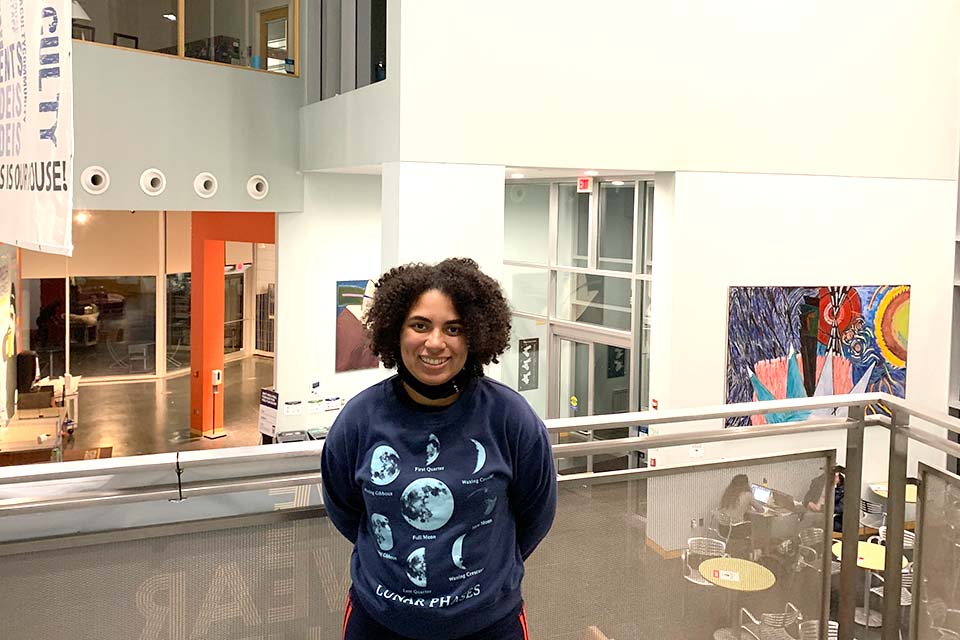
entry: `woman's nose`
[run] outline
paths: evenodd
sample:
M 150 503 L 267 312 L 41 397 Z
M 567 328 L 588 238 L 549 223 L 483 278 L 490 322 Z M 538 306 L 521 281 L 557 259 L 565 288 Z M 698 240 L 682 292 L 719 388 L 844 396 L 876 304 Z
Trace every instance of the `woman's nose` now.
M 428 333 L 426 343 L 427 348 L 434 349 L 442 349 L 444 346 L 443 335 L 440 330 L 435 330 Z

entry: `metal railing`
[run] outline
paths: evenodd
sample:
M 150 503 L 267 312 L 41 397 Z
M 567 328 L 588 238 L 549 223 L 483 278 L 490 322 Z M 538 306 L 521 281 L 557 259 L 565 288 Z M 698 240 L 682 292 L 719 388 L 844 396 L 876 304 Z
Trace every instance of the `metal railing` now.
M 50 548 L 76 546 L 78 538 L 87 537 L 92 545 L 103 541 L 103 532 L 137 531 L 131 537 L 150 535 L 150 526 L 207 527 L 225 515 L 247 517 L 274 511 L 273 502 L 256 498 L 272 489 L 319 484 L 318 462 L 322 441 L 254 447 L 18 467 L 0 468 L 0 557 Z M 555 458 L 604 454 L 624 454 L 651 449 L 835 431 L 845 437 L 846 484 L 846 495 L 858 500 L 863 493 L 865 430 L 875 426 L 889 431 L 887 526 L 885 561 L 885 590 L 900 594 L 909 442 L 914 441 L 951 456 L 960 457 L 960 447 L 938 429 L 960 434 L 960 420 L 923 410 L 902 399 L 882 394 L 862 394 L 727 405 L 687 410 L 657 411 L 551 420 L 546 423 L 551 434 L 577 430 L 602 430 L 642 425 L 659 426 L 799 410 L 847 408 L 848 416 L 766 426 L 703 429 L 639 437 L 554 445 Z M 858 535 L 843 535 L 838 616 L 841 639 L 854 638 Z M 560 484 L 598 484 L 663 475 L 669 466 L 559 476 Z M 898 639 L 902 612 L 899 598 L 884 598 L 882 639 Z M 843 532 L 860 531 L 859 509 L 849 508 L 843 511 Z M 319 491 L 300 497 L 294 508 L 316 511 L 321 506 Z M 117 508 L 134 503 L 150 506 L 135 513 Z M 242 493 L 245 499 L 224 506 L 225 496 Z M 891 416 L 865 413 L 881 405 Z M 827 499 L 826 522 L 832 521 L 832 499 Z M 913 615 L 910 635 L 916 638 L 916 619 Z M 826 628 L 827 609 L 823 610 L 821 630 Z M 278 520 L 291 515 L 274 513 Z M 79 517 L 89 511 L 92 518 Z

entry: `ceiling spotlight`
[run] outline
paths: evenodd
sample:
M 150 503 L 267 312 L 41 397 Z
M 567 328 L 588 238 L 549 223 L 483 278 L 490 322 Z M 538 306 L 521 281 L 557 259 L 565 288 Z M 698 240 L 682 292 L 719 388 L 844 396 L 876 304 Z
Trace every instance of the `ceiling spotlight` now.
M 162 17 L 172 22 L 176 22 L 177 18 L 176 14 L 171 13 L 167 13 L 162 15 Z
M 613 186 L 622 186 L 624 185 L 624 181 L 620 180 L 615 180 L 611 182 L 612 187 Z
M 74 220 L 79 224 L 83 225 L 90 221 L 91 216 L 89 212 L 85 211 L 80 211 L 75 214 Z
M 515 173 L 511 173 L 510 176 L 513 179 L 522 179 L 526 176 L 524 175 L 526 174 L 517 172 Z
M 595 170 L 587 170 L 583 172 L 585 176 L 593 177 L 599 175 L 599 172 Z

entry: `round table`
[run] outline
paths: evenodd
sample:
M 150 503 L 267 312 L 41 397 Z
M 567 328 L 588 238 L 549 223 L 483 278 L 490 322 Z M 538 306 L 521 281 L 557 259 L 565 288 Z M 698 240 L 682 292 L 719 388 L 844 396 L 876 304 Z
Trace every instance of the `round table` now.
M 768 569 L 762 565 L 745 559 L 730 557 L 721 557 L 707 559 L 699 565 L 698 570 L 703 578 L 714 585 L 737 593 L 763 591 L 772 587 L 776 581 L 774 574 Z M 739 626 L 739 606 L 735 607 L 731 606 L 733 617 L 730 629 L 721 629 L 714 633 L 714 638 L 738 638 L 740 634 L 734 632 Z
M 869 488 L 878 496 L 887 500 L 889 494 L 888 489 L 888 483 L 873 483 L 869 484 Z M 905 487 L 905 502 L 908 503 L 913 504 L 917 502 L 918 487 L 914 484 L 907 484 Z
M 866 571 L 864 578 L 864 606 L 856 608 L 855 620 L 857 624 L 870 627 L 882 627 L 882 616 L 880 612 L 869 609 L 870 571 L 882 572 L 885 568 L 885 561 L 886 547 L 880 544 L 858 541 L 857 566 Z M 833 544 L 831 549 L 834 556 L 840 559 L 842 555 L 842 540 Z M 906 567 L 908 563 L 906 558 L 902 558 L 902 567 Z

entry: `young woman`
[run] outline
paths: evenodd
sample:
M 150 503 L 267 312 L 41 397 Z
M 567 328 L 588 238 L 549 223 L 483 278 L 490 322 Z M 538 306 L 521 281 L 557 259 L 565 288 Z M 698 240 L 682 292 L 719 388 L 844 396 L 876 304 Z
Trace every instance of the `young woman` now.
M 484 376 L 482 366 L 495 361 L 509 345 L 510 313 L 499 285 L 468 259 L 448 259 L 436 265 L 412 264 L 392 269 L 380 278 L 366 321 L 373 353 L 398 374 L 361 392 L 345 406 L 329 433 L 322 454 L 323 495 L 330 520 L 354 546 L 351 562 L 351 585 L 342 632 L 345 640 L 518 640 L 528 638 L 521 592 L 524 562 L 548 532 L 556 510 L 556 475 L 547 431 L 528 403 L 513 390 Z

